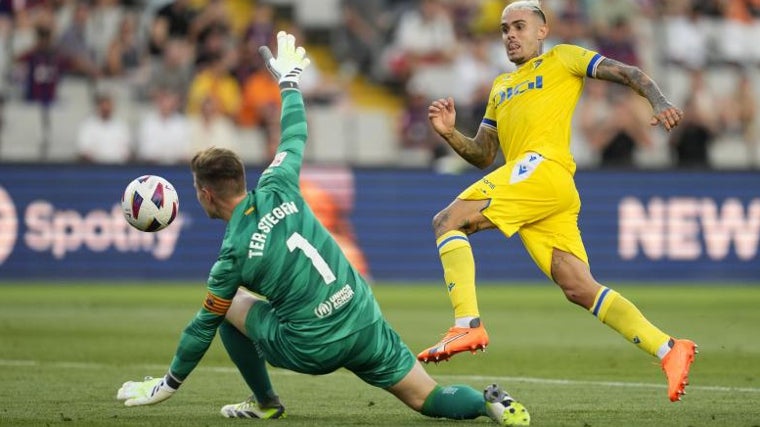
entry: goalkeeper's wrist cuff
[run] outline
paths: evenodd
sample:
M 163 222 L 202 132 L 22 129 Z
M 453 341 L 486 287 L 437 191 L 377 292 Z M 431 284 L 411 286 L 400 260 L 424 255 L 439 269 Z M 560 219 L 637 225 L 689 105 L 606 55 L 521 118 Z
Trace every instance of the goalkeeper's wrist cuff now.
M 279 83 L 279 87 L 281 91 L 292 89 L 295 90 L 300 90 L 298 82 L 294 81 L 282 81 L 280 82 Z
M 181 386 L 182 382 L 174 377 L 171 373 L 172 372 L 169 372 L 165 375 L 164 380 L 166 384 L 166 385 L 175 390 L 176 390 Z

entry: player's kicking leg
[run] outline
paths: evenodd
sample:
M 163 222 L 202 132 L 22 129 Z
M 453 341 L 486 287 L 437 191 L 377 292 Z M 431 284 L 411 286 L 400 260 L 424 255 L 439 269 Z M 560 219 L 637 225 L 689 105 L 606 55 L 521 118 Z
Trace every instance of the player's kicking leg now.
M 454 311 L 455 323 L 438 343 L 424 350 L 417 355 L 417 359 L 422 362 L 438 362 L 447 360 L 457 353 L 468 351 L 474 353 L 478 350 L 484 350 L 489 342 L 489 337 L 479 316 L 475 283 L 475 262 L 467 233 L 495 227 L 481 212 L 488 204 L 488 200 L 469 200 L 457 199 L 434 218 L 433 226 L 437 237 L 436 243 L 443 269 L 448 293 Z
M 690 368 L 697 352 L 695 343 L 685 339 L 676 339 L 665 333 L 648 321 L 634 304 L 615 291 L 601 285 L 593 279 L 587 264 L 571 254 L 554 249 L 551 274 L 569 300 L 588 309 L 594 316 L 644 351 L 660 359 L 662 368 L 666 375 L 668 383 L 668 396 L 671 402 L 679 401 L 685 393 Z

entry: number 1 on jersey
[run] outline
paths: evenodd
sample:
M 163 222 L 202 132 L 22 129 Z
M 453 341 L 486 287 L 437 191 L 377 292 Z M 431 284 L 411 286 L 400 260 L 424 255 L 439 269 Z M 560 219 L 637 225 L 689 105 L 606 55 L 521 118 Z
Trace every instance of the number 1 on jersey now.
M 336 280 L 335 275 L 330 268 L 327 263 L 314 246 L 298 233 L 294 232 L 286 241 L 289 251 L 292 252 L 296 249 L 300 249 L 311 261 L 313 266 L 322 277 L 326 284 L 330 284 Z

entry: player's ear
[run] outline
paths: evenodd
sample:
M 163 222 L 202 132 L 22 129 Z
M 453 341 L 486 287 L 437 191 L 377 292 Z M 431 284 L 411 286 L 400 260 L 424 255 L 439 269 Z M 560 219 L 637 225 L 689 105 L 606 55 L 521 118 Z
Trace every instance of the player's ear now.
M 201 187 L 199 192 L 202 198 L 207 202 L 211 202 L 213 199 L 213 192 L 208 188 L 210 187 Z
M 547 37 L 549 33 L 549 28 L 547 24 L 542 23 L 539 27 L 538 32 L 538 37 L 540 41 L 544 41 Z

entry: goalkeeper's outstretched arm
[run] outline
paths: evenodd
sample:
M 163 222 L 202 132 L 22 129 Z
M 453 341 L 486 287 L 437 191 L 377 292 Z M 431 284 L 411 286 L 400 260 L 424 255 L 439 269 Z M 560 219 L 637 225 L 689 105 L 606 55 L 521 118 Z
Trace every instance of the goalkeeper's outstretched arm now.
M 280 31 L 277 36 L 278 46 L 276 59 L 267 46 L 260 47 L 259 51 L 269 71 L 278 82 L 280 88 L 282 100 L 281 121 L 281 137 L 275 156 L 271 164 L 262 174 L 258 184 L 259 188 L 270 183 L 278 181 L 283 184 L 293 187 L 298 187 L 299 179 L 305 144 L 308 134 L 304 102 L 299 87 L 300 76 L 304 69 L 309 66 L 310 60 L 305 56 L 306 52 L 303 47 L 296 47 L 294 37 L 290 34 Z

